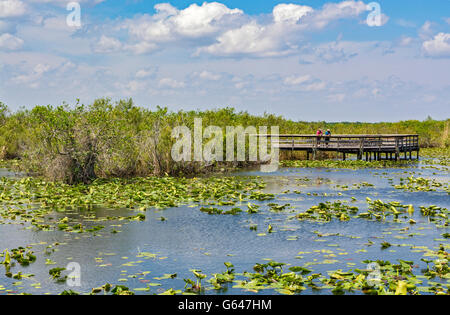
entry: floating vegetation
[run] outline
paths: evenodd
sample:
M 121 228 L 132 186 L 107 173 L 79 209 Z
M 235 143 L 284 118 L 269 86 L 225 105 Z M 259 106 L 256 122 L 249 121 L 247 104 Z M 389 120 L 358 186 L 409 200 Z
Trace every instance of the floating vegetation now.
M 242 200 L 246 198 L 254 200 L 269 200 L 275 196 L 258 191 L 266 185 L 258 178 L 241 178 L 231 177 L 209 178 L 196 178 L 154 177 L 130 179 L 97 180 L 90 184 L 69 185 L 55 182 L 47 182 L 37 178 L 12 179 L 3 177 L 0 181 L 0 202 L 4 204 L 16 205 L 27 204 L 40 204 L 50 207 L 68 207 L 100 205 L 117 208 L 128 208 L 144 211 L 148 208 L 157 208 L 162 209 L 172 207 L 191 202 L 199 202 L 206 201 L 217 202 L 235 200 Z
M 405 183 L 403 178 L 400 178 L 400 183 L 399 185 L 395 185 L 393 186 L 397 189 L 401 189 L 409 191 L 424 191 L 426 192 L 431 191 L 435 191 L 440 188 L 445 189 L 448 191 L 448 183 L 445 185 L 435 179 L 430 179 L 419 177 L 418 177 L 411 176 L 407 178 L 407 182 Z M 450 195 L 450 190 L 449 193 Z
M 447 159 L 437 154 L 414 164 L 383 168 L 378 162 L 371 162 L 362 167 L 355 166 L 360 162 L 345 161 L 348 167 L 339 172 L 331 171 L 335 161 L 312 161 L 318 166 L 304 169 L 282 169 L 274 175 L 250 176 L 228 175 L 212 178 L 157 177 L 118 179 L 98 179 L 89 184 L 68 185 L 37 178 L 8 176 L 0 179 L 0 247 L 0 263 L 5 272 L 0 275 L 0 294 L 124 295 L 141 294 L 173 295 L 178 294 L 364 294 L 392 295 L 449 294 L 449 259 L 448 174 L 445 169 Z M 66 264 L 78 261 L 82 266 L 82 288 L 72 290 L 66 284 L 70 270 Z M 22 246 L 16 244 L 19 235 Z
M 0 203 L 4 206 L 0 207 L 0 224 L 20 221 L 29 223 L 41 230 L 57 229 L 62 231 L 79 233 L 86 232 L 97 232 L 102 229 L 102 225 L 83 226 L 81 222 L 72 222 L 67 216 L 55 222 L 47 219 L 48 215 L 54 212 L 62 212 L 72 209 L 84 209 L 89 210 L 96 206 L 115 208 L 127 208 L 137 211 L 145 211 L 149 209 L 162 209 L 179 206 L 183 204 L 196 203 L 229 205 L 246 200 L 266 200 L 273 199 L 275 195 L 260 191 L 265 185 L 260 178 L 239 178 L 233 177 L 211 178 L 193 178 L 155 177 L 124 180 L 97 180 L 88 185 L 81 184 L 75 185 L 44 181 L 41 179 L 28 177 L 20 179 L 4 178 L 0 179 Z M 211 207 L 200 210 L 213 214 L 225 214 L 234 215 L 239 214 L 242 210 L 236 207 L 230 210 L 224 211 Z M 142 221 L 146 218 L 144 214 L 138 213 L 137 215 L 125 217 L 111 216 L 107 220 L 115 220 Z
M 65 268 L 56 267 L 49 270 L 49 274 L 53 280 L 54 280 L 57 282 L 64 282 L 67 280 L 67 276 L 66 275 L 62 275 L 62 272 L 66 270 Z
M 402 168 L 411 167 L 411 165 L 415 165 L 414 162 L 408 161 L 409 162 L 395 161 L 374 161 L 352 160 L 348 160 L 344 161 L 340 160 L 288 160 L 286 161 L 281 161 L 281 165 L 284 167 L 301 168 L 323 168 L 346 169 L 352 169 L 354 170 L 368 168 Z
M 331 221 L 332 218 L 336 218 L 342 221 L 347 221 L 350 219 L 350 215 L 354 215 L 358 212 L 358 208 L 355 206 L 351 206 L 347 205 L 340 201 L 334 202 L 326 202 L 312 207 L 306 211 L 298 214 L 296 216 L 299 220 L 312 219 L 327 222 Z

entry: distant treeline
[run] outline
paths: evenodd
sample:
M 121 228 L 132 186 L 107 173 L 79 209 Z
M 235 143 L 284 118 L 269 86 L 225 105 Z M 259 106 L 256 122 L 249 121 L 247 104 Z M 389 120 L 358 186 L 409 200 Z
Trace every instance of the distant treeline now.
M 449 119 L 441 121 L 429 119 L 422 121 L 404 121 L 393 123 L 350 123 L 296 122 L 269 113 L 259 117 L 245 112 L 237 112 L 232 108 L 204 111 L 184 111 L 172 112 L 165 108 L 151 110 L 135 106 L 131 99 L 114 102 L 108 99 L 98 99 L 91 105 L 37 106 L 30 110 L 20 110 L 13 113 L 2 103 L 0 103 L 0 159 L 20 159 L 23 170 L 44 176 L 52 180 L 61 180 L 68 183 L 87 182 L 99 177 L 124 177 L 158 175 L 196 174 L 211 166 L 196 162 L 174 162 L 171 157 L 171 149 L 175 139 L 171 137 L 173 127 L 184 125 L 193 129 L 194 118 L 199 117 L 203 119 L 203 128 L 212 125 L 222 127 L 225 133 L 225 126 L 279 126 L 280 133 L 291 134 L 313 134 L 318 128 L 329 129 L 335 134 L 363 134 L 412 133 L 419 134 L 421 147 L 449 147 Z

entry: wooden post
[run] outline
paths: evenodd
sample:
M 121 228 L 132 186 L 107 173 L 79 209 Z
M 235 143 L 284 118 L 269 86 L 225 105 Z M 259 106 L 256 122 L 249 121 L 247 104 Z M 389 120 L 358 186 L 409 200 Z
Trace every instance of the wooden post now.
M 399 157 L 399 140 L 397 136 L 395 139 L 395 161 L 398 161 Z
M 360 147 L 358 156 L 358 160 L 362 160 L 364 153 L 364 140 L 366 139 L 362 138 L 360 140 Z

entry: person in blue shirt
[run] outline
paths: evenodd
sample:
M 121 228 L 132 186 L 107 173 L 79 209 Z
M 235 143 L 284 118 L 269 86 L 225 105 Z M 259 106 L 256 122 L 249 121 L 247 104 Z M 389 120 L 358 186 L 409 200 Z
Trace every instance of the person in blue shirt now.
M 330 129 L 327 129 L 326 133 L 325 131 L 325 141 L 327 147 L 329 144 L 331 133 Z

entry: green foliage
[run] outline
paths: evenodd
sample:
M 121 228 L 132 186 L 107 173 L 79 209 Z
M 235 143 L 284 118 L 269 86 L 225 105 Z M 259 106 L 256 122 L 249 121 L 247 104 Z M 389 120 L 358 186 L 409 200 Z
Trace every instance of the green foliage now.
M 158 107 L 152 110 L 135 106 L 130 98 L 113 103 L 110 99 L 99 99 L 89 106 L 76 103 L 73 107 L 66 104 L 57 107 L 49 106 L 37 106 L 30 110 L 20 110 L 11 114 L 5 104 L 0 103 L 0 159 L 11 158 L 19 158 L 24 171 L 43 175 L 49 179 L 70 183 L 89 183 L 96 178 L 129 177 L 170 174 L 168 175 L 195 174 L 208 171 L 217 166 L 217 163 L 185 162 L 175 162 L 171 157 L 171 149 L 175 141 L 172 137 L 173 127 L 185 125 L 192 130 L 195 118 L 203 118 L 203 128 L 212 125 L 221 127 L 225 136 L 226 126 L 255 126 L 257 131 L 260 126 L 279 126 L 281 134 L 313 134 L 319 128 L 329 128 L 336 134 L 419 133 L 422 147 L 441 147 L 450 145 L 448 133 L 449 121 L 438 121 L 430 119 L 423 121 L 405 121 L 394 123 L 336 123 L 291 121 L 268 113 L 261 116 L 255 116 L 245 112 L 237 112 L 232 108 L 202 111 L 185 111 L 171 112 L 166 108 Z M 246 163 L 230 163 L 234 166 L 242 166 Z

